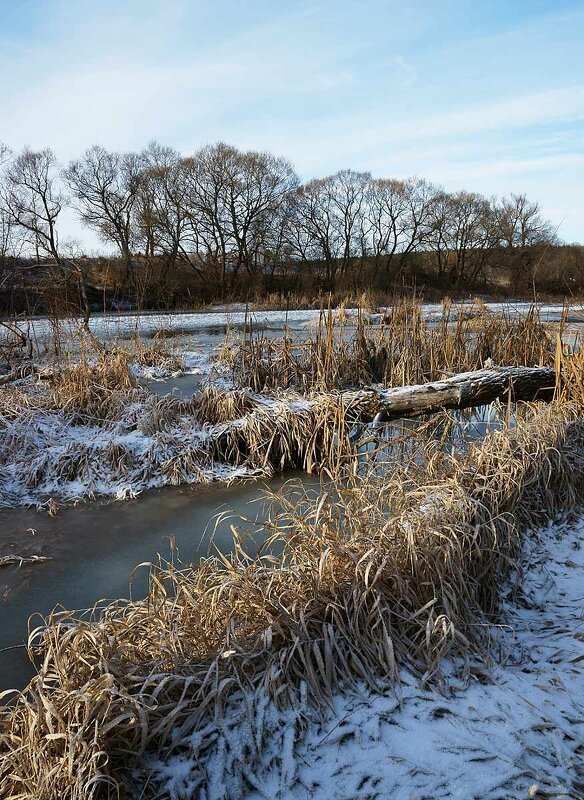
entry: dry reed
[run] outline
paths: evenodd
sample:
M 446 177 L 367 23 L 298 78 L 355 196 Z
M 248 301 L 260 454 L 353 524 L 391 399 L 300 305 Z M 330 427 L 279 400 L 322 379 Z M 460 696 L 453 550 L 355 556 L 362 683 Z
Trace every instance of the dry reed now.
M 442 680 L 441 663 L 448 652 L 462 657 L 467 666 L 472 655 L 485 652 L 488 624 L 496 618 L 500 583 L 514 563 L 523 530 L 574 506 L 584 495 L 584 427 L 571 407 L 553 405 L 528 411 L 514 428 L 492 433 L 457 458 L 439 450 L 392 472 L 328 486 L 316 500 L 304 494 L 278 496 L 268 530 L 274 534 L 256 558 L 248 557 L 237 540 L 233 556 L 205 560 L 198 567 L 176 564 L 151 567 L 148 598 L 142 602 L 110 604 L 91 620 L 62 612 L 31 633 L 30 647 L 43 653 L 38 675 L 5 711 L 0 738 L 0 783 L 9 798 L 45 800 L 132 796 L 133 787 L 129 759 L 149 751 L 175 752 L 193 731 L 200 732 L 201 786 L 206 784 L 204 752 L 211 745 L 206 725 L 236 691 L 300 707 L 304 686 L 312 705 L 324 709 L 335 691 L 358 679 L 376 688 L 398 679 L 399 666 L 407 664 L 425 679 Z M 251 768 L 260 741 L 250 740 L 240 756 L 244 769 Z M 283 546 L 282 556 L 274 556 L 276 544 Z
M 140 388 L 131 374 L 127 355 L 122 350 L 109 353 L 100 352 L 95 359 L 91 361 L 83 357 L 80 362 L 54 374 L 51 384 L 53 407 L 84 421 L 89 419 L 99 422 L 104 422 L 120 416 L 127 405 L 133 401 L 142 400 L 147 396 L 147 392 Z
M 181 373 L 184 369 L 184 360 L 176 353 L 170 351 L 166 340 L 160 341 L 155 341 L 147 345 L 142 338 L 136 336 L 131 342 L 129 347 L 122 348 L 119 342 L 116 347 L 116 351 L 121 351 L 125 353 L 129 361 L 140 366 L 153 367 L 158 367 L 169 373 Z
M 374 327 L 361 312 L 354 319 L 330 310 L 322 312 L 316 329 L 302 340 L 288 335 L 276 340 L 254 334 L 248 322 L 242 342 L 223 349 L 220 356 L 223 363 L 230 371 L 234 384 L 242 388 L 248 387 L 257 392 L 293 388 L 303 392 L 311 389 L 323 391 L 381 383 L 388 387 L 423 383 L 440 379 L 445 375 L 480 369 L 489 365 L 552 366 L 556 341 L 542 322 L 536 306 L 519 319 L 504 313 L 491 313 L 478 303 L 463 311 L 446 302 L 439 318 L 426 319 L 421 307 L 412 301 L 396 300 L 389 312 Z

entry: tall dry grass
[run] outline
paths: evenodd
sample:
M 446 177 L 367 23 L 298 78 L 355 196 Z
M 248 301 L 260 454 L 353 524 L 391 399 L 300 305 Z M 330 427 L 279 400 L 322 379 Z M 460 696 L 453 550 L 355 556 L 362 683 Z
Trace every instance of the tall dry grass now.
M 140 366 L 155 367 L 159 367 L 170 373 L 178 373 L 184 370 L 184 362 L 180 355 L 173 349 L 169 348 L 169 343 L 168 336 L 153 342 L 147 343 L 139 336 L 135 336 L 128 345 L 123 348 L 119 342 L 116 346 L 116 351 L 125 353 L 129 361 Z
M 503 312 L 493 313 L 478 301 L 464 311 L 446 302 L 438 319 L 425 317 L 422 308 L 413 301 L 398 299 L 379 324 L 371 325 L 364 314 L 349 318 L 331 309 L 322 312 L 317 327 L 302 337 L 290 335 L 274 340 L 254 333 L 249 322 L 241 342 L 223 349 L 220 358 L 227 367 L 236 386 L 250 388 L 257 392 L 293 388 L 299 391 L 317 390 L 324 391 L 380 383 L 389 387 L 423 383 L 440 379 L 445 375 L 480 369 L 489 365 L 553 366 L 556 337 L 542 321 L 535 305 L 524 317 L 517 318 Z
M 131 372 L 130 366 L 135 363 L 147 366 L 161 366 L 180 369 L 182 360 L 158 344 L 147 346 L 136 340 L 129 349 L 116 346 L 110 350 L 89 348 L 84 340 L 78 358 L 68 357 L 57 369 L 37 370 L 31 365 L 12 377 L 5 394 L 0 395 L 0 416 L 16 418 L 21 409 L 30 409 L 60 411 L 82 422 L 92 421 L 106 424 L 123 416 L 125 408 L 132 403 L 143 401 L 149 396 L 148 391 L 141 387 Z M 25 378 L 34 379 L 26 383 Z
M 25 492 L 27 502 L 43 502 L 58 492 L 82 492 L 88 497 L 126 487 L 125 491 L 137 492 L 147 486 L 209 481 L 216 477 L 228 479 L 236 467 L 238 475 L 268 476 L 294 466 L 313 472 L 334 469 L 356 457 L 357 444 L 351 437 L 353 402 L 339 394 L 323 394 L 310 400 L 289 392 L 269 400 L 245 391 L 223 391 L 211 386 L 189 399 L 153 395 L 138 385 L 129 369 L 126 354 L 119 352 L 82 360 L 41 382 L 33 379 L 0 392 L 0 467 L 5 468 L 5 481 L 0 473 L 0 504 L 11 505 Z M 82 438 L 74 428 L 84 425 Z
M 116 351 L 109 353 L 100 352 L 91 360 L 84 357 L 77 363 L 53 374 L 50 387 L 53 407 L 84 421 L 106 422 L 120 416 L 129 403 L 145 398 L 147 394 L 138 384 L 130 372 L 127 354 L 122 351 Z
M 572 344 L 563 343 L 561 331 L 556 335 L 556 349 L 554 363 L 556 375 L 556 394 L 558 402 L 566 404 L 574 404 L 581 412 L 584 412 L 584 351 L 578 340 Z
M 357 679 L 377 688 L 398 680 L 399 668 L 406 663 L 425 680 L 441 680 L 444 656 L 454 653 L 466 663 L 489 648 L 489 623 L 497 620 L 500 584 L 513 566 L 525 529 L 573 508 L 584 496 L 584 426 L 571 406 L 534 407 L 519 419 L 515 428 L 493 432 L 458 457 L 438 449 L 382 475 L 375 471 L 364 477 L 328 485 L 316 499 L 299 491 L 275 497 L 272 518 L 265 524 L 272 537 L 254 559 L 237 542 L 232 556 L 208 559 L 197 566 L 174 564 L 151 567 L 148 597 L 142 602 L 110 604 L 91 620 L 67 613 L 56 615 L 31 634 L 30 647 L 41 659 L 38 675 L 4 712 L 0 737 L 0 782 L 7 797 L 41 800 L 130 797 L 135 790 L 130 766 L 144 751 L 176 752 L 191 733 L 198 730 L 203 789 L 205 782 L 206 725 L 236 691 L 300 707 L 305 689 L 313 706 L 325 709 L 336 691 Z M 263 744 L 251 739 L 241 753 L 243 768 L 253 768 L 254 750 Z M 246 708 L 256 721 L 260 708 Z

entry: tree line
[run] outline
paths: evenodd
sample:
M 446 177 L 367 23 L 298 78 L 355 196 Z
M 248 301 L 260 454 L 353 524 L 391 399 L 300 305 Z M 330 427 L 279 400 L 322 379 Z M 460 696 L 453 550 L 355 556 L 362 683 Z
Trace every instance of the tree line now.
M 178 271 L 190 273 L 201 284 L 213 284 L 223 296 L 234 292 L 238 285 L 272 283 L 283 276 L 293 283 L 308 275 L 322 290 L 333 291 L 338 287 L 386 286 L 396 283 L 414 268 L 431 273 L 435 280 L 454 287 L 474 286 L 499 264 L 513 262 L 517 270 L 533 269 L 535 259 L 524 259 L 525 253 L 558 243 L 555 228 L 542 214 L 539 205 L 520 193 L 500 199 L 466 191 L 450 192 L 422 178 L 381 178 L 349 169 L 302 183 L 289 160 L 264 152 L 242 151 L 223 143 L 205 146 L 188 156 L 154 142 L 140 153 L 117 153 L 96 145 L 65 166 L 60 165 L 51 149 L 36 151 L 26 148 L 17 155 L 0 146 L 0 283 L 14 277 L 15 264 L 21 269 L 51 268 L 56 276 L 75 276 L 83 296 L 86 264 L 79 247 L 63 241 L 60 235 L 62 212 L 67 206 L 75 210 L 82 225 L 93 231 L 110 251 L 114 248 L 123 266 L 127 287 L 135 286 L 146 268 L 159 285 L 171 280 Z

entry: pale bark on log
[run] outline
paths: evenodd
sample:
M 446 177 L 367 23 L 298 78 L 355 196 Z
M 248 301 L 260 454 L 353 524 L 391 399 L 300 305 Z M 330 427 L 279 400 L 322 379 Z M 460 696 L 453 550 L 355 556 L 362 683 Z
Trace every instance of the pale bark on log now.
M 54 370 L 48 369 L 41 369 L 29 363 L 25 363 L 19 365 L 9 373 L 0 376 L 0 386 L 6 385 L 19 380 L 35 375 L 41 380 L 48 380 L 55 376 Z
M 405 416 L 414 416 L 446 409 L 463 409 L 488 404 L 499 399 L 512 402 L 521 401 L 550 400 L 553 396 L 556 383 L 555 369 L 546 367 L 501 367 L 458 374 L 443 380 L 425 384 L 375 390 L 369 389 L 352 392 L 343 392 L 343 397 L 361 421 L 375 419 L 385 421 Z
M 505 401 L 552 400 L 556 381 L 555 370 L 550 368 L 503 367 L 458 374 L 444 380 L 425 384 L 392 388 L 371 388 L 317 394 L 301 403 L 283 396 L 271 401 L 248 390 L 251 408 L 242 418 L 214 426 L 213 437 L 213 456 L 216 461 L 240 464 L 245 463 L 253 456 L 249 451 L 250 441 L 246 431 L 247 424 L 258 415 L 260 424 L 258 430 L 265 429 L 265 441 L 253 455 L 256 460 L 271 464 L 280 472 L 285 466 L 296 466 L 312 471 L 319 463 L 320 456 L 326 462 L 328 451 L 327 437 L 323 432 L 321 413 L 332 415 L 339 411 L 347 421 L 346 433 L 354 443 L 364 444 L 360 440 L 363 424 L 432 413 L 445 409 L 461 409 L 487 404 L 499 399 Z M 306 417 L 308 423 L 315 422 L 315 437 L 305 449 L 295 440 L 288 440 L 286 421 L 297 415 Z M 271 425 L 272 415 L 277 415 L 278 424 Z M 329 407 L 326 401 L 327 397 L 334 401 Z

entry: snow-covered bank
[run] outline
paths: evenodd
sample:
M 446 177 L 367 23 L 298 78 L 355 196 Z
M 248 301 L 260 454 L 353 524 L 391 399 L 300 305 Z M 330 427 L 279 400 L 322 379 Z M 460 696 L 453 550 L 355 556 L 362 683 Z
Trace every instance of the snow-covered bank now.
M 295 800 L 307 798 L 322 800 L 361 798 L 403 800 L 505 800 L 534 797 L 577 800 L 584 797 L 584 517 L 575 523 L 553 525 L 526 536 L 521 565 L 524 573 L 521 588 L 514 597 L 509 587 L 503 615 L 509 626 L 504 638 L 509 648 L 503 662 L 493 668 L 487 681 L 479 671 L 471 672 L 468 686 L 452 688 L 445 694 L 422 687 L 405 672 L 398 694 L 374 695 L 365 686 L 334 698 L 334 710 L 323 724 L 315 720 L 303 729 L 297 710 L 280 711 L 256 698 L 234 697 L 222 718 L 196 734 L 167 761 L 149 760 L 139 776 L 149 775 L 172 800 L 233 798 Z
M 135 386 L 105 392 L 105 404 L 97 417 L 92 406 L 75 409 L 76 397 L 62 398 L 61 407 L 56 407 L 52 393 L 32 375 L 11 383 L 12 394 L 0 409 L 0 507 L 33 506 L 54 506 L 55 501 L 74 502 L 93 499 L 99 496 L 122 500 L 134 497 L 143 490 L 171 485 L 202 483 L 252 477 L 268 477 L 292 463 L 290 444 L 302 423 L 314 432 L 313 411 L 318 413 L 318 403 L 291 394 L 280 400 L 248 392 L 232 393 L 212 389 L 186 399 L 170 394 L 157 395 Z M 103 362 L 87 369 L 97 371 L 95 385 L 100 391 L 100 376 L 104 379 Z M 194 365 L 194 357 L 185 361 L 185 373 L 204 370 Z M 200 410 L 200 403 L 211 405 L 211 422 Z M 143 367 L 130 370 L 140 374 Z M 226 408 L 212 410 L 217 404 Z M 280 452 L 278 442 L 285 448 Z
M 0 474 L 0 506 L 36 505 L 41 506 L 50 500 L 73 502 L 102 496 L 123 499 L 135 497 L 141 490 L 168 485 L 225 481 L 267 473 L 243 465 L 235 466 L 214 460 L 212 454 L 213 441 L 226 426 L 203 426 L 190 414 L 174 414 L 171 401 L 151 396 L 144 401 L 130 405 L 120 419 L 108 425 L 80 424 L 62 411 L 34 411 L 12 422 L 6 420 L 0 431 L 0 458 L 3 464 Z
M 71 502 L 90 499 L 100 496 L 126 499 L 134 497 L 144 489 L 171 485 L 231 480 L 265 473 L 242 466 L 234 466 L 213 461 L 209 453 L 214 431 L 193 425 L 192 420 L 182 419 L 168 429 L 147 434 L 129 419 L 109 429 L 88 425 L 76 425 L 59 413 L 35 414 L 26 420 L 26 434 L 22 422 L 3 428 L 2 445 L 14 436 L 20 443 L 12 462 L 5 464 L 0 473 L 0 506 L 42 505 L 50 499 Z M 147 420 L 148 408 L 137 407 L 129 411 Z

